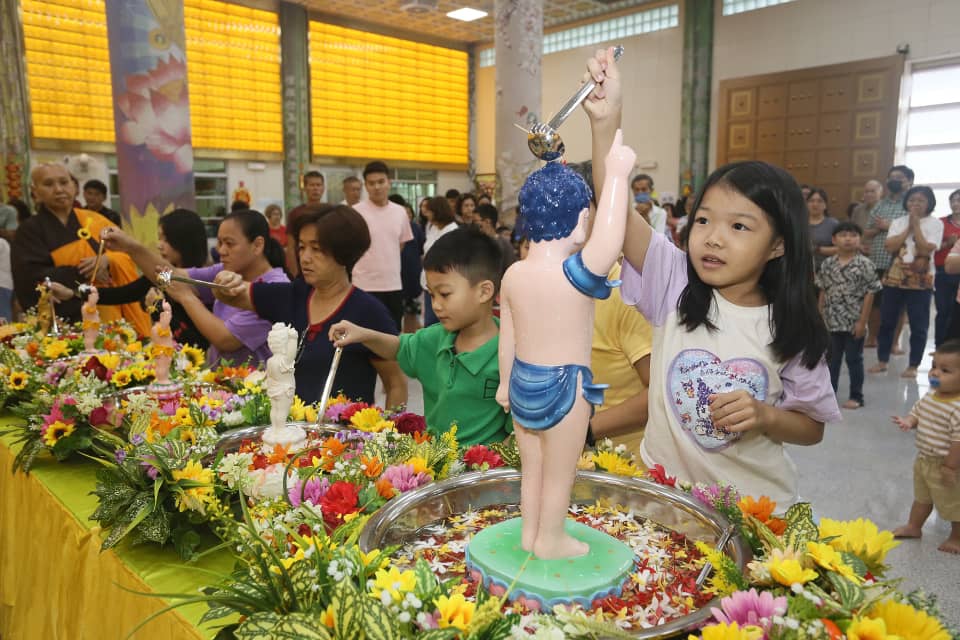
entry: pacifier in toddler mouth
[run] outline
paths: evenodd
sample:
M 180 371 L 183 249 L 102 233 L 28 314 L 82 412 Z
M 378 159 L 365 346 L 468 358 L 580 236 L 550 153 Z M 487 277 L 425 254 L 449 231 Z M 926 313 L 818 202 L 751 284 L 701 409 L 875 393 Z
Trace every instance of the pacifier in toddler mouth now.
M 929 382 L 929 386 L 934 389 L 939 388 L 940 384 L 940 380 L 938 376 L 930 375 L 928 377 Z

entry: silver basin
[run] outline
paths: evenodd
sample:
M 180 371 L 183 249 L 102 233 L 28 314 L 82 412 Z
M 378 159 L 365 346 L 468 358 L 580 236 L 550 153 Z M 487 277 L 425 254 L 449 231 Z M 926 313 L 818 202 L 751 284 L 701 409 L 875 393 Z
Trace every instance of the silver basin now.
M 226 431 L 220 435 L 216 448 L 217 452 L 229 453 L 237 451 L 244 440 L 260 440 L 262 433 L 271 425 L 257 425 L 241 427 Z M 289 421 L 287 426 L 298 426 L 302 428 L 309 434 L 315 434 L 325 436 L 331 436 L 345 429 L 341 425 L 309 423 L 304 421 Z
M 497 469 L 491 471 L 466 473 L 444 481 L 423 486 L 390 501 L 370 518 L 360 535 L 359 544 L 364 552 L 390 545 L 401 545 L 409 542 L 420 528 L 458 513 L 500 504 L 520 504 L 520 472 L 512 469 Z M 632 510 L 695 541 L 702 541 L 714 547 L 730 525 L 724 517 L 683 492 L 651 481 L 598 472 L 578 471 L 571 501 L 575 504 L 592 504 L 603 498 Z M 670 638 L 696 629 L 711 618 L 710 606 L 720 607 L 716 599 L 693 613 L 656 627 L 635 632 L 634 637 L 650 640 Z M 742 571 L 748 560 L 748 548 L 737 533 L 725 546 L 726 553 Z

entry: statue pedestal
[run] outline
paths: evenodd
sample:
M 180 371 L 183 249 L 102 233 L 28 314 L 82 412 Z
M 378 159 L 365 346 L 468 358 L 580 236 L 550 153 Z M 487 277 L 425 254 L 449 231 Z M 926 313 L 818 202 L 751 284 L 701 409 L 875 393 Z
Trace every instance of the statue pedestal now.
M 565 523 L 566 533 L 588 544 L 591 550 L 584 556 L 550 560 L 541 560 L 521 548 L 521 518 L 514 518 L 484 529 L 472 538 L 466 552 L 467 571 L 470 579 L 480 584 L 496 597 L 502 595 L 511 589 L 507 597 L 510 602 L 519 601 L 532 610 L 549 611 L 557 604 L 579 604 L 588 609 L 595 606 L 595 602 L 610 595 L 620 595 L 625 581 L 634 567 L 634 554 L 629 546 L 605 533 L 569 519 Z
M 162 383 L 152 382 L 147 387 L 147 393 L 159 401 L 162 402 L 178 399 L 182 392 L 182 384 L 179 382 L 172 382 Z
M 289 451 L 295 450 L 303 447 L 306 443 L 306 433 L 304 429 L 298 426 L 286 425 L 280 428 L 272 426 L 264 431 L 262 437 L 263 444 L 269 447 L 280 445 Z

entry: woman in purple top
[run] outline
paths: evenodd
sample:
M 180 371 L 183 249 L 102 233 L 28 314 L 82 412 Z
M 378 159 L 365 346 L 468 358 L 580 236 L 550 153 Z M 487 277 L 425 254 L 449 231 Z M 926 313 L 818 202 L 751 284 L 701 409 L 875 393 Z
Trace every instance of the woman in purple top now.
M 209 289 L 197 290 L 186 284 L 174 281 L 165 288 L 165 293 L 183 307 L 198 330 L 210 343 L 207 355 L 207 363 L 214 367 L 224 360 L 236 365 L 249 361 L 254 366 L 271 356 L 265 340 L 272 324 L 252 312 L 238 309 L 214 300 Z M 262 213 L 252 210 L 240 210 L 227 216 L 219 226 L 217 246 L 222 262 L 211 266 L 186 269 L 173 269 L 175 273 L 210 282 L 223 269 L 241 274 L 248 282 L 290 282 L 283 270 L 284 255 L 282 247 L 270 236 L 268 223 Z M 173 268 L 166 261 L 122 232 L 115 232 L 106 239 L 107 248 L 128 252 L 148 278 L 155 279 L 158 270 Z M 208 306 L 213 303 L 212 312 Z
M 397 334 L 397 328 L 385 306 L 371 295 L 353 286 L 351 282 L 351 270 L 370 245 L 370 235 L 365 219 L 350 207 L 343 205 L 324 205 L 299 217 L 292 226 L 290 233 L 298 250 L 297 259 L 301 274 L 290 284 L 253 283 L 236 273 L 224 272 L 218 275 L 217 282 L 230 288 L 216 291 L 217 299 L 256 314 L 273 322 L 282 322 L 292 325 L 300 335 L 295 373 L 297 395 L 306 403 L 318 402 L 336 351 L 327 337 L 330 327 L 344 319 L 384 333 Z M 381 359 L 366 347 L 358 343 L 344 347 L 332 389 L 354 400 L 373 404 L 377 376 L 381 379 L 386 397 L 384 406 L 393 408 L 407 402 L 406 378 L 396 361 Z

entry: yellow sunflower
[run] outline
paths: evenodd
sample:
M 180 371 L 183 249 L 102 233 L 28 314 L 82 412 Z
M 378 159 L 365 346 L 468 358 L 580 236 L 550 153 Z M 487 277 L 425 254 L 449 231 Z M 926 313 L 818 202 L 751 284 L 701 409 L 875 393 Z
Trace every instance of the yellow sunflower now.
M 890 600 L 879 604 L 873 607 L 869 614 L 869 618 L 884 621 L 887 633 L 891 636 L 896 636 L 904 640 L 950 640 L 950 635 L 938 620 L 924 612 L 918 610 L 907 604 Z
M 751 625 L 745 625 L 741 627 L 735 622 L 731 623 L 721 623 L 703 628 L 701 632 L 703 640 L 759 640 L 765 636 L 762 628 Z M 689 635 L 688 640 L 698 640 L 698 637 L 694 635 Z
M 131 383 L 131 375 L 129 371 L 125 370 L 120 370 L 114 372 L 113 376 L 111 377 L 111 381 L 115 386 L 120 387 L 125 387 Z
M 456 593 L 448 597 L 443 595 L 437 598 L 435 602 L 436 607 L 439 614 L 438 625 L 441 628 L 455 627 L 462 630 L 466 630 L 472 620 L 476 607 L 476 603 L 468 601 L 462 594 Z
M 831 545 L 814 542 L 807 542 L 807 555 L 818 565 L 824 569 L 834 572 L 854 582 L 860 583 L 861 579 L 854 571 L 852 567 L 844 561 L 843 557 Z
M 367 432 L 379 432 L 388 429 L 392 429 L 395 424 L 391 421 L 384 419 L 380 410 L 374 407 L 369 407 L 354 413 L 351 417 L 350 422 L 356 429 Z
M 192 486 L 188 488 L 181 488 L 176 497 L 176 501 L 180 511 L 192 510 L 203 514 L 208 504 L 212 503 L 214 499 L 213 480 L 213 469 L 205 468 L 197 461 L 190 461 L 183 469 L 170 472 L 175 481 L 187 480 L 198 483 L 202 483 L 208 486 Z
M 205 355 L 204 351 L 191 345 L 182 345 L 181 352 L 188 360 L 187 370 L 193 370 L 202 366 L 205 360 Z
M 899 545 L 899 541 L 894 540 L 893 534 L 889 531 L 880 531 L 873 522 L 861 518 L 853 521 L 838 521 L 826 518 L 820 520 L 819 535 L 820 539 L 830 539 L 828 544 L 841 552 L 849 552 L 860 558 L 867 566 L 870 571 L 875 574 L 882 571 L 885 558 L 888 552 Z
M 29 379 L 29 376 L 24 372 L 15 371 L 10 374 L 7 381 L 8 387 L 13 390 L 23 390 L 26 386 Z
M 883 620 L 879 619 L 861 618 L 854 618 L 847 630 L 846 636 L 847 640 L 899 640 L 894 636 L 890 635 Z
M 794 584 L 804 584 L 819 577 L 817 572 L 811 569 L 805 569 L 799 561 L 790 559 L 778 561 L 774 560 L 767 563 L 771 576 L 779 583 L 784 586 L 790 587 Z
M 63 340 L 53 340 L 44 346 L 44 356 L 48 359 L 54 359 L 62 357 L 69 353 L 69 346 L 67 342 Z
M 609 451 L 601 451 L 593 454 L 593 461 L 600 469 L 609 473 L 626 476 L 637 477 L 641 476 L 642 472 L 632 463 L 621 456 Z
M 65 422 L 57 420 L 47 426 L 43 436 L 43 442 L 49 447 L 53 447 L 61 438 L 69 436 L 75 431 L 75 425 L 71 422 Z

